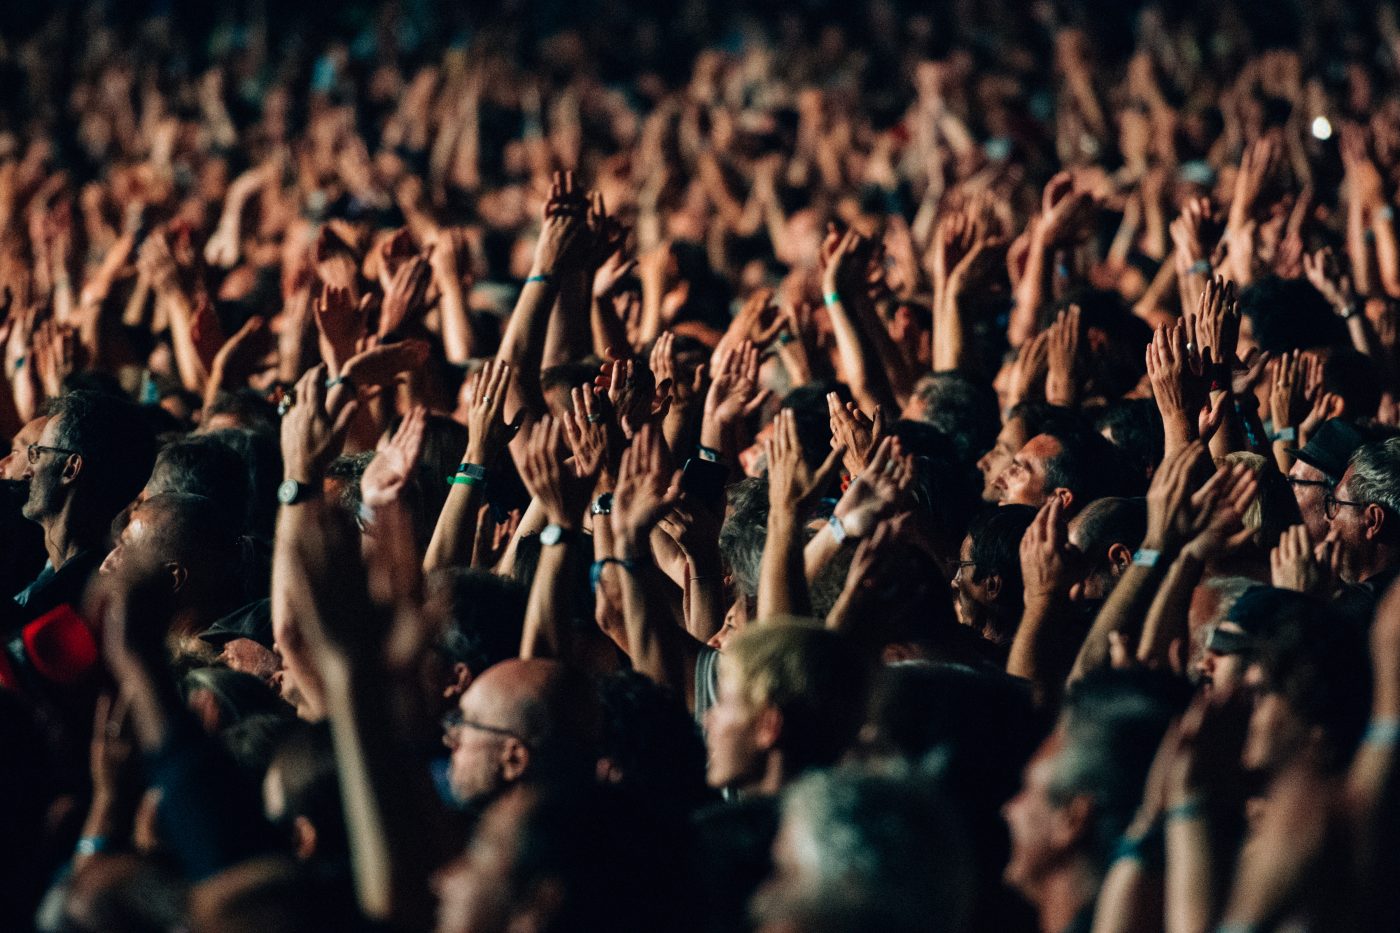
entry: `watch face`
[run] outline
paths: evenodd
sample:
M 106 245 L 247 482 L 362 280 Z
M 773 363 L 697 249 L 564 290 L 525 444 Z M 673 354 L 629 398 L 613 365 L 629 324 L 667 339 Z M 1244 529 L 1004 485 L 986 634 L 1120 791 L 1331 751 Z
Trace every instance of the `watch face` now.
M 294 480 L 289 479 L 282 482 L 279 486 L 277 492 L 278 500 L 283 504 L 294 504 L 298 498 L 299 484 Z
M 549 524 L 541 531 L 540 538 L 541 543 L 545 545 L 553 545 L 558 543 L 562 536 L 562 528 L 555 524 Z

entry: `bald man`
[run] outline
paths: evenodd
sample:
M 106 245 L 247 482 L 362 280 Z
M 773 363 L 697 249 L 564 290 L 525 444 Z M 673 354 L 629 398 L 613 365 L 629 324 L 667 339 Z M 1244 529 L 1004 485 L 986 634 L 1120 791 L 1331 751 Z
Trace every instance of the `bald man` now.
M 585 675 L 555 661 L 540 659 L 511 659 L 490 667 L 470 685 L 460 698 L 458 711 L 446 720 L 445 740 L 452 750 L 449 777 L 454 795 L 465 804 L 484 805 L 508 787 L 529 783 L 568 783 L 591 780 L 595 770 L 601 723 L 601 711 L 596 689 Z

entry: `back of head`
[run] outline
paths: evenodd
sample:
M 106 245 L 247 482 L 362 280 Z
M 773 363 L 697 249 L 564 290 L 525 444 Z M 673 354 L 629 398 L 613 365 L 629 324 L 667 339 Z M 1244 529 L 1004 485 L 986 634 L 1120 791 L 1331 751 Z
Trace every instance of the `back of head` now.
M 951 807 L 927 778 L 867 773 L 854 769 L 815 772 L 805 777 L 784 794 L 780 835 L 774 853 L 780 868 L 754 899 L 754 913 L 762 923 L 793 923 L 798 929 L 838 933 L 926 931 L 953 933 L 965 929 L 972 907 L 973 872 L 964 828 Z
M 604 721 L 600 757 L 609 764 L 609 779 L 664 806 L 686 813 L 713 799 L 705 779 L 706 749 L 696 721 L 672 691 L 636 671 L 620 671 L 603 678 L 600 688 Z
M 511 659 L 489 668 L 470 688 L 489 694 L 508 727 L 520 736 L 530 753 L 529 780 L 534 783 L 570 784 L 592 780 L 596 773 L 597 752 L 602 730 L 602 710 L 597 688 L 583 672 L 556 661 L 543 659 Z
M 1076 518 L 1079 547 L 1092 560 L 1099 561 L 1112 544 L 1122 544 L 1130 550 L 1136 550 L 1146 534 L 1147 514 L 1146 500 L 1141 498 L 1109 497 L 1097 500 L 1087 505 Z
M 222 442 L 238 454 L 243 464 L 247 507 L 245 527 L 251 533 L 270 540 L 274 528 L 277 506 L 276 489 L 282 478 L 281 456 L 276 434 L 269 430 L 233 428 L 211 432 L 204 436 Z
M 225 509 L 222 504 L 202 496 L 179 493 L 164 493 L 149 497 L 140 507 L 141 512 L 153 516 L 156 536 L 153 542 L 161 559 L 179 562 L 189 573 L 186 584 L 200 597 L 220 602 L 242 602 L 242 516 Z
M 245 520 L 248 502 L 248 469 L 239 453 L 215 436 L 198 435 L 171 442 L 159 451 L 145 491 L 151 495 L 173 493 L 200 496 L 217 503 L 241 522 Z
M 756 596 L 760 565 L 766 537 L 768 506 L 768 487 L 766 478 L 749 477 L 728 488 L 728 513 L 722 526 L 719 541 L 720 550 L 729 571 L 737 594 L 743 596 Z
M 751 705 L 773 705 L 782 715 L 781 735 L 778 745 L 793 772 L 834 764 L 852 744 L 865 718 L 873 670 L 857 646 L 840 634 L 807 622 L 769 622 L 748 628 L 728 645 L 720 664 L 736 668 L 739 682 Z
M 1223 457 L 1223 465 L 1243 464 L 1258 480 L 1258 492 L 1242 516 L 1244 526 L 1254 530 L 1253 541 L 1259 547 L 1270 550 L 1275 547 L 1284 530 L 1302 521 L 1296 498 L 1287 480 L 1274 466 L 1273 462 L 1254 452 L 1236 451 Z
M 1134 479 L 1141 478 L 1141 489 L 1125 488 L 1124 493 L 1136 495 L 1145 492 L 1147 483 L 1164 456 L 1164 429 L 1160 412 L 1153 399 L 1122 399 L 1109 404 L 1095 420 L 1095 428 L 1106 435 L 1118 450 L 1123 461 L 1132 471 Z
M 428 578 L 429 602 L 444 624 L 441 648 L 448 661 L 464 663 L 474 677 L 494 665 L 518 655 L 528 590 L 514 580 L 481 570 L 452 568 L 437 571 Z
M 1387 510 L 1387 522 L 1381 527 L 1400 526 L 1400 436 L 1364 444 L 1352 454 L 1349 466 L 1350 473 L 1349 490 L 1353 500 L 1381 505 Z M 1391 541 L 1400 532 L 1391 531 Z
M 1121 465 L 1117 449 L 1101 435 L 1089 429 L 1072 428 L 1049 432 L 1060 444 L 1060 453 L 1046 460 L 1046 490 L 1062 488 L 1070 490 L 1073 495 L 1071 510 L 1077 511 L 1096 499 L 1119 494 L 1127 478 Z
M 315 831 L 315 855 L 319 860 L 336 859 L 349 855 L 336 759 L 328 723 L 298 722 L 277 747 L 269 764 L 278 777 L 281 811 L 269 814 L 279 826 L 287 827 L 299 817 L 308 821 Z
M 924 375 L 916 385 L 914 395 L 907 412 L 910 417 L 929 424 L 954 441 L 962 461 L 969 465 L 994 445 L 1000 419 L 995 392 L 985 383 L 958 372 L 938 372 Z
M 155 441 L 147 421 L 136 406 L 122 398 L 90 391 L 74 391 L 52 400 L 49 413 L 56 421 L 56 446 L 79 453 L 84 464 L 80 480 L 85 508 L 84 522 L 105 530 L 115 516 L 133 500 L 149 478 L 155 454 Z
M 1140 805 L 1149 767 L 1171 720 L 1183 710 L 1189 698 L 1189 686 L 1179 678 L 1151 671 L 1099 670 L 1080 680 L 1067 694 L 1059 723 L 1065 737 L 1049 792 L 1060 804 L 1082 795 L 1092 799 L 1094 820 L 1088 841 L 1089 855 L 1101 869 L 1106 867 L 1110 853 Z

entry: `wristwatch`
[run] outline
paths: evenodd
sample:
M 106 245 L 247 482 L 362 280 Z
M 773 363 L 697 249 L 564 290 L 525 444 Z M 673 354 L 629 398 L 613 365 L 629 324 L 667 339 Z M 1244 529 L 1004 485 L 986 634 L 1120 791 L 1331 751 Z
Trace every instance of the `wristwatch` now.
M 485 481 L 487 473 L 485 465 L 464 462 L 458 468 L 457 473 L 468 477 L 477 481 Z
M 318 491 L 315 486 L 299 482 L 290 478 L 283 481 L 277 489 L 277 497 L 280 504 L 289 505 L 304 502 L 314 497 Z
M 540 534 L 539 538 L 542 545 L 551 546 L 558 544 L 572 536 L 573 532 L 571 529 L 566 529 L 557 524 L 551 523 L 544 527 Z

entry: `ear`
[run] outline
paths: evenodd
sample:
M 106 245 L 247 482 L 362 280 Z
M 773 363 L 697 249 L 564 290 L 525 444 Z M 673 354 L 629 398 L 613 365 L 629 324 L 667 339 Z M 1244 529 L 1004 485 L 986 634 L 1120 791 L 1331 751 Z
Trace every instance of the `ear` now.
M 1059 498 L 1066 511 L 1073 505 L 1074 500 L 1074 496 L 1071 490 L 1065 487 L 1058 487 L 1050 492 L 1050 496 Z
M 782 714 L 775 706 L 768 704 L 759 711 L 755 718 L 755 742 L 762 751 L 772 751 L 777 745 L 782 735 Z
M 1132 551 L 1124 544 L 1116 542 L 1109 547 L 1107 555 L 1109 565 L 1115 577 L 1121 575 L 1132 562 Z
M 184 586 L 187 582 L 188 574 L 187 570 L 183 565 L 172 562 L 165 565 L 167 572 L 171 575 L 173 584 L 172 591 L 178 593 Z
M 1370 503 L 1365 508 L 1362 514 L 1364 525 L 1364 532 L 1367 540 L 1374 540 L 1381 535 L 1386 518 L 1384 508 L 1374 503 Z
M 530 754 L 529 750 L 524 744 L 514 737 L 507 736 L 504 740 L 500 757 L 501 771 L 503 778 L 510 783 L 518 780 L 528 771 Z
M 81 454 L 71 454 L 66 457 L 60 476 L 62 480 L 66 482 L 71 482 L 75 480 L 80 473 L 83 466 L 83 459 Z
M 989 599 L 995 600 L 999 595 L 1003 582 L 999 573 L 991 573 L 984 578 L 983 583 Z
M 299 815 L 294 818 L 292 825 L 293 842 L 294 854 L 298 860 L 304 861 L 310 858 L 316 853 L 317 845 L 317 832 L 315 827 L 308 818 L 303 815 Z
M 1058 811 L 1054 829 L 1054 840 L 1058 849 L 1067 850 L 1076 847 L 1089 833 L 1094 811 L 1092 798 L 1082 793 L 1073 797 Z
M 614 759 L 607 755 L 598 759 L 596 767 L 596 781 L 601 784 L 616 784 L 622 782 L 624 775 L 622 769 Z
M 454 662 L 448 676 L 448 682 L 443 692 L 443 699 L 454 699 L 460 697 L 470 684 L 472 677 L 470 669 L 464 662 Z

